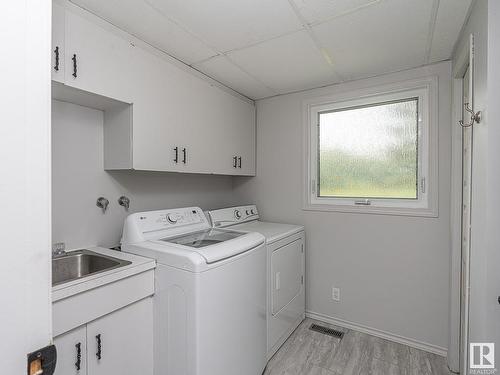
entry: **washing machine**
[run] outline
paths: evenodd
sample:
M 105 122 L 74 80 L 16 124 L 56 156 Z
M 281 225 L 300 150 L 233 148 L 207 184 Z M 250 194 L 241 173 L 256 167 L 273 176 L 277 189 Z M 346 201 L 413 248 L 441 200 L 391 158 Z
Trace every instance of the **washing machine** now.
M 154 375 L 261 375 L 267 362 L 266 340 L 266 255 L 265 238 L 260 234 L 211 227 L 202 210 L 197 207 L 182 208 L 135 213 L 128 216 L 125 221 L 122 240 L 122 251 L 156 259 L 157 265 L 155 270 L 154 319 Z
M 229 228 L 235 230 L 260 233 L 266 238 L 267 256 L 266 271 L 268 275 L 267 290 L 267 357 L 271 358 L 302 321 L 305 317 L 305 232 L 303 226 L 261 221 L 256 205 L 247 205 L 220 209 L 207 212 L 213 228 Z

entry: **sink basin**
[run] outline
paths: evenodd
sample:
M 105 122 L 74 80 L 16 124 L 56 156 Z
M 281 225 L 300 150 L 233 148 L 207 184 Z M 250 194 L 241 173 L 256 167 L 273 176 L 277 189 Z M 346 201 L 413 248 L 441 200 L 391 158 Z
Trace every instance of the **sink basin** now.
M 100 254 L 87 250 L 79 250 L 69 252 L 66 254 L 52 259 L 52 286 L 79 279 L 102 272 L 108 271 L 117 268 L 131 264 L 131 262 Z

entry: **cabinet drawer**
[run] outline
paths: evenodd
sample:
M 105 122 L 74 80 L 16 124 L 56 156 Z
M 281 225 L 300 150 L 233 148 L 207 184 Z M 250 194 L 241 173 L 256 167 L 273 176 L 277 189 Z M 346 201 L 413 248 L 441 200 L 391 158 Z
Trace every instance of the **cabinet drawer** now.
M 80 293 L 53 303 L 53 329 L 54 335 L 58 335 L 102 316 L 146 297 L 154 294 L 154 270 L 150 270 L 145 272 L 108 284 Z

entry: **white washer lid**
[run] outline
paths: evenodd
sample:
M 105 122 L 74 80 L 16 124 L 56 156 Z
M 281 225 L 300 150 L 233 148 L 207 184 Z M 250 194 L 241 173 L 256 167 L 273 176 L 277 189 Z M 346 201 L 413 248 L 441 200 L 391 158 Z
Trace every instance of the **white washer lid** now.
M 269 244 L 282 239 L 299 232 L 304 230 L 303 226 L 289 224 L 277 223 L 260 221 L 259 219 L 254 221 L 248 222 L 231 226 L 230 229 L 239 230 L 249 232 L 257 232 L 262 234 L 266 238 L 266 242 Z
M 214 263 L 237 255 L 248 251 L 264 243 L 265 240 L 261 234 L 253 232 L 251 233 L 244 233 L 231 230 L 217 229 L 211 229 L 207 231 L 189 234 L 182 236 L 168 239 L 150 241 L 155 243 L 165 244 L 187 250 L 196 252 L 204 258 L 207 264 Z M 220 238 L 220 241 L 205 245 L 199 246 L 204 237 L 209 238 L 210 232 L 216 232 L 210 237 L 215 238 Z
M 202 272 L 218 265 L 221 262 L 230 261 L 230 259 L 244 253 L 258 248 L 266 242 L 264 236 L 258 233 L 248 233 L 244 232 L 243 235 L 233 240 L 223 242 L 218 245 L 213 245 L 202 248 L 191 247 L 159 240 L 150 240 L 135 244 L 123 244 L 122 251 L 154 259 L 158 262 L 157 263 L 182 269 L 193 272 Z

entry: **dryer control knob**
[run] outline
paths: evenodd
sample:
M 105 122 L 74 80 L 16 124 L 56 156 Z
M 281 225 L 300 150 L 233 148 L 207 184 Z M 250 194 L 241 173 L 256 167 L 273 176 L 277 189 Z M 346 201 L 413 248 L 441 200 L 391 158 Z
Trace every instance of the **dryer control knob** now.
M 237 219 L 240 219 L 241 217 L 242 216 L 240 211 L 239 210 L 235 210 L 234 214 Z
M 178 219 L 177 215 L 173 214 L 168 214 L 167 219 L 170 223 L 175 224 L 178 220 Z

